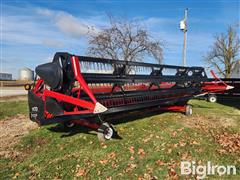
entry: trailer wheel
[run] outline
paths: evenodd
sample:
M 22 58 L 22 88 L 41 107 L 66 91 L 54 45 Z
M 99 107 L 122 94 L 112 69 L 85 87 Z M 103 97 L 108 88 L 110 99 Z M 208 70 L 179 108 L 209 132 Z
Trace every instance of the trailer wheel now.
M 189 116 L 193 114 L 193 110 L 191 105 L 186 105 L 185 114 L 185 115 Z
M 110 140 L 114 134 L 115 131 L 112 126 L 108 123 L 104 122 L 98 129 L 97 131 L 97 135 L 100 142 L 101 141 Z
M 214 94 L 209 94 L 208 96 L 208 100 L 207 98 L 208 102 L 215 103 L 217 100 L 217 96 Z
M 72 122 L 65 122 L 64 125 L 65 128 L 72 128 L 76 126 L 76 124 Z

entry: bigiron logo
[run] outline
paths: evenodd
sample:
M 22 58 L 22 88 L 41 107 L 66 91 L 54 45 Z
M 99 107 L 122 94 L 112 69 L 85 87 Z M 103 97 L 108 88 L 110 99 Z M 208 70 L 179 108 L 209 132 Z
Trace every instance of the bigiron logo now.
M 206 165 L 197 165 L 195 161 L 190 161 L 192 162 L 186 161 L 182 161 L 181 164 L 181 175 L 191 175 L 189 174 L 197 175 L 198 180 L 199 179 L 203 179 L 208 175 L 217 175 L 221 176 L 226 175 L 235 175 L 237 174 L 237 170 L 235 166 L 233 165 L 225 165 L 227 166 L 221 165 L 215 165 L 210 162 L 212 161 L 208 161 Z

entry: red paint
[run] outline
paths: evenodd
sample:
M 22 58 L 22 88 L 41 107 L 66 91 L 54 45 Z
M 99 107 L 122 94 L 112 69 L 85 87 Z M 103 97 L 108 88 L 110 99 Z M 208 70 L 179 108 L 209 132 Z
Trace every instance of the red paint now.
M 85 108 L 93 111 L 95 106 L 96 105 L 91 102 L 90 102 L 83 100 L 79 99 L 69 96 L 59 93 L 45 89 L 43 93 L 44 95 L 45 96 L 52 97 L 58 100 L 59 101 L 61 101 L 69 103 Z
M 82 88 L 87 94 L 93 102 L 95 105 L 97 101 L 96 100 L 96 99 L 93 94 L 89 88 L 87 84 L 83 78 L 80 71 L 80 64 L 77 56 L 72 56 L 71 59 L 73 69 L 76 80 L 78 81 Z
M 173 106 L 168 106 L 160 107 L 161 110 L 168 111 L 184 112 L 186 111 L 186 105 L 181 106 L 171 105 Z

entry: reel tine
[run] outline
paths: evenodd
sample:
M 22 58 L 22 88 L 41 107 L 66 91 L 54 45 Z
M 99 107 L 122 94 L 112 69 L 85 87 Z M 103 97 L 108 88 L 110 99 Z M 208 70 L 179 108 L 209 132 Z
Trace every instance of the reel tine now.
M 104 71 L 105 70 L 104 65 L 105 64 L 101 63 L 99 65 L 101 70 Z
M 87 68 L 87 62 L 84 62 L 83 65 L 86 70 Z
M 91 70 L 92 68 L 94 71 L 95 67 L 94 68 L 95 64 L 94 62 L 90 62 L 91 66 Z
M 94 65 L 95 63 L 95 70 L 99 70 L 99 63 L 95 62 Z
M 90 63 L 88 62 L 85 64 L 87 65 L 87 69 L 90 69 Z
M 98 70 L 102 70 L 101 65 L 101 63 L 97 63 L 97 68 Z
M 106 63 L 103 63 L 104 72 L 105 71 L 107 70 Z
M 142 67 L 137 66 L 136 68 L 138 69 L 135 71 L 139 72 L 142 70 L 140 68 Z

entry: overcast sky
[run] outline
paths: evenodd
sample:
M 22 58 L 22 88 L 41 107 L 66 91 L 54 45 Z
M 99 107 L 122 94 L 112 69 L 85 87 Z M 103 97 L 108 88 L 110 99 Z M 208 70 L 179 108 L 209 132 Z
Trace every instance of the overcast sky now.
M 179 29 L 179 21 L 183 18 L 184 10 L 187 6 L 189 10 L 188 26 L 187 53 L 187 65 L 192 66 L 204 66 L 203 57 L 213 42 L 213 36 L 222 32 L 225 32 L 228 25 L 239 23 L 240 9 L 239 1 L 228 0 L 222 1 L 209 1 L 205 0 L 199 1 L 190 0 L 180 1 L 166 1 L 140 0 L 132 1 L 108 0 L 91 1 L 83 0 L 79 1 L 63 0 L 38 0 L 27 1 L 1 0 L 1 71 L 11 73 L 17 78 L 19 69 L 23 67 L 27 67 L 34 69 L 36 65 L 51 61 L 55 52 L 62 51 L 81 55 L 85 55 L 88 44 L 88 36 L 97 33 L 103 28 L 108 27 L 108 19 L 106 14 L 129 19 L 138 19 L 144 27 L 148 29 L 154 38 L 161 40 L 165 44 L 164 51 L 164 64 L 169 64 L 180 65 L 182 60 L 183 33 Z

